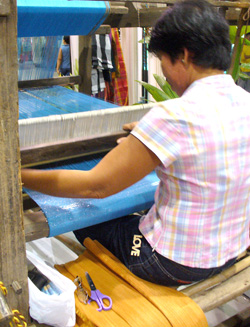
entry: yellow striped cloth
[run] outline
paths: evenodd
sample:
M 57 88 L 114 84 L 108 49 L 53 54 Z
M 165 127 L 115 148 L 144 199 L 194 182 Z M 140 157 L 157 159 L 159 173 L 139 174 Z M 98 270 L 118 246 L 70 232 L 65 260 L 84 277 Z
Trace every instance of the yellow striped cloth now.
M 61 265 L 55 266 L 61 273 L 72 280 L 78 276 L 82 277 L 82 285 L 90 291 L 85 275 L 86 270 L 90 274 L 97 288 L 103 293 L 111 297 L 113 302 L 112 310 L 97 312 L 97 305 L 93 302 L 87 305 L 80 302 L 75 294 L 76 306 L 76 326 L 81 327 L 129 327 L 127 326 L 136 327 L 157 327 L 161 326 L 168 327 L 208 327 L 206 318 L 200 307 L 189 297 L 171 288 L 156 285 L 141 279 L 132 274 L 123 264 L 98 242 L 87 238 L 84 243 L 86 249 L 83 254 L 79 256 L 77 260 Z

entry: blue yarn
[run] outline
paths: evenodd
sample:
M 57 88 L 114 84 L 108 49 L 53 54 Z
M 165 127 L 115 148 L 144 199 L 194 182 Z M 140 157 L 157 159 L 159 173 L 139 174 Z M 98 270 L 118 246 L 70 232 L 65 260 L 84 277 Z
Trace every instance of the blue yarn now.
M 19 91 L 19 119 L 33 118 L 38 117 L 45 117 L 51 115 L 58 115 L 81 112 L 98 110 L 101 109 L 106 109 L 118 107 L 117 105 L 86 95 L 82 93 L 75 92 L 61 86 L 53 86 L 51 87 L 47 87 L 35 88 L 27 89 Z
M 17 0 L 18 26 L 18 37 L 48 36 L 67 35 L 87 35 L 94 32 L 101 24 L 105 19 L 110 9 L 108 2 L 102 1 L 79 1 L 57 0 Z
M 54 76 L 59 50 L 62 42 L 62 36 L 52 36 L 48 37 L 26 37 L 18 38 L 18 63 L 19 61 L 18 79 L 19 81 L 24 80 L 31 80 L 51 78 Z
M 81 199 L 61 198 L 45 195 L 41 193 L 25 189 L 26 193 L 27 192 L 43 211 L 48 221 L 49 229 L 49 237 L 55 236 L 64 233 L 86 227 L 117 218 L 136 212 L 150 208 L 154 202 L 154 194 L 159 181 L 155 172 L 152 172 L 134 185 L 116 194 L 103 199 Z M 83 161 L 73 160 L 66 163 L 49 165 L 49 169 L 65 169 L 88 170 L 95 166 L 102 158 L 101 154 L 97 156 L 80 159 Z

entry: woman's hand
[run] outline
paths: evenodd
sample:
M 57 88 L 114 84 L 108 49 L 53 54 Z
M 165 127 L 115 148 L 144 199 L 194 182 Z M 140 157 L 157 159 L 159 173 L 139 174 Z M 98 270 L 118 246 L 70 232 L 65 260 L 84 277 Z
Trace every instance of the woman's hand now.
M 123 130 L 128 131 L 132 131 L 135 126 L 136 126 L 138 122 L 137 121 L 135 122 L 128 123 L 123 125 Z M 119 144 L 126 139 L 126 137 L 122 137 L 118 139 L 117 142 Z

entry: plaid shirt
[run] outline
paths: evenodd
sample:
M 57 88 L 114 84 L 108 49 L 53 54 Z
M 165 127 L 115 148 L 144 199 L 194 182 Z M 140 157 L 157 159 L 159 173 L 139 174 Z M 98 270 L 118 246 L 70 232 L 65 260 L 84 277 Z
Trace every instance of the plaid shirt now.
M 142 218 L 140 224 L 140 230 L 154 249 L 162 255 L 174 261 L 187 266 L 204 268 L 217 267 L 244 251 L 249 245 L 249 215 L 250 193 L 250 94 L 235 84 L 230 75 L 223 74 L 204 78 L 194 82 L 185 92 L 181 98 L 166 101 L 158 104 L 146 114 L 131 133 L 140 140 L 157 155 L 162 163 L 156 169 L 160 182 L 155 195 L 155 203 L 147 215 Z

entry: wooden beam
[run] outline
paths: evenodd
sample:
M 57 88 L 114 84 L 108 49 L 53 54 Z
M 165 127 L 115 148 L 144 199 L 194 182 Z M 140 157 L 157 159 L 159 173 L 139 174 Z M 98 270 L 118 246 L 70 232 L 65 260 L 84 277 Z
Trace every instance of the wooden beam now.
M 0 279 L 6 287 L 8 292 L 6 299 L 10 308 L 19 310 L 29 322 L 28 284 L 26 258 L 25 241 L 23 223 L 22 201 L 20 167 L 20 159 L 18 129 L 18 72 L 17 49 L 17 9 L 15 0 L 1 0 L 1 9 L 10 7 L 10 14 L 5 17 L 0 17 L 0 65 L 1 69 L 0 90 L 0 165 L 1 169 L 0 180 L 1 185 L 0 190 L 0 221 L 1 225 L 0 232 Z M 21 292 L 16 293 L 12 286 L 13 282 L 18 282 L 21 287 Z
M 78 255 L 78 256 L 82 254 L 84 252 L 85 248 L 84 246 L 77 241 L 74 240 L 65 235 L 62 234 L 54 237 L 61 242 L 66 246 L 72 251 Z
M 123 15 L 111 14 L 106 18 L 105 23 L 113 27 L 117 27 L 121 28 L 126 27 L 152 27 L 161 15 L 168 7 L 155 7 L 143 8 L 139 9 L 135 7 L 133 3 L 129 2 L 126 4 L 129 10 L 129 14 Z M 224 6 L 221 6 L 221 11 L 223 11 L 226 19 L 230 24 L 236 25 L 240 15 L 239 11 L 243 8 L 239 8 L 229 3 L 232 7 L 228 11 L 228 7 Z M 243 10 L 247 11 L 245 4 L 241 3 L 241 7 L 244 7 Z M 250 7 L 250 2 L 249 5 Z
M 243 18 L 248 9 L 245 8 L 241 9 L 241 10 L 238 22 L 236 34 L 234 43 L 234 47 L 233 49 L 231 63 L 230 67 L 228 71 L 229 74 L 232 74 L 235 66 L 236 61 L 238 61 L 238 65 L 240 61 L 240 56 L 237 58 L 238 47 L 240 46 L 241 31 L 243 26 L 244 26 L 245 22 Z
M 125 4 L 121 5 L 113 5 L 111 2 L 110 10 L 109 14 L 120 14 L 125 15 L 123 14 L 128 14 L 128 9 L 126 6 L 125 8 Z
M 208 0 L 210 3 L 217 7 L 225 7 L 244 8 L 248 8 L 250 3 L 248 2 L 250 1 L 220 1 Z M 158 4 L 156 3 L 163 4 L 172 5 L 177 1 L 175 0 L 132 0 L 126 0 L 126 3 L 130 3 L 128 2 L 135 3 L 146 3 L 148 4 L 153 3 Z M 109 0 L 110 3 L 114 2 L 118 3 L 121 2 L 125 2 L 122 0 Z M 101 0 L 96 0 L 99 1 L 103 1 Z
M 228 8 L 227 12 L 226 13 L 226 17 L 225 17 L 228 22 L 232 25 L 237 25 L 237 21 L 238 22 L 241 10 L 240 8 Z M 231 23 L 232 22 L 234 23 Z
M 250 289 L 250 266 L 219 285 L 206 291 L 196 294 L 191 297 L 201 308 L 204 312 L 207 312 L 223 304 L 224 304 L 240 295 L 241 295 L 245 292 Z
M 18 81 L 18 87 L 21 88 L 25 88 L 40 87 L 58 85 L 81 84 L 81 76 L 77 75 L 78 76 L 63 76 L 61 77 L 44 79 L 32 80 Z
M 49 228 L 47 220 L 42 211 L 32 212 L 34 211 L 29 210 L 28 211 L 24 213 L 24 222 L 25 238 L 26 242 L 27 242 L 49 236 Z
M 11 1 L 9 0 L 3 0 L 5 1 L 0 1 L 0 17 L 2 16 L 6 16 L 10 15 L 11 11 Z
M 81 83 L 79 86 L 79 91 L 88 95 L 91 95 L 91 81 L 92 61 L 92 36 L 79 36 L 79 65 L 78 63 L 79 69 L 79 74 L 81 77 Z
M 111 26 L 109 25 L 102 25 L 96 30 L 95 34 L 110 34 L 111 30 Z
M 186 287 L 182 292 L 188 296 L 191 296 L 197 294 L 223 282 L 235 275 L 239 273 L 241 271 L 249 267 L 250 267 L 250 256 L 248 255 L 247 255 L 229 268 L 225 270 L 219 274 L 200 282 L 190 286 Z
M 111 14 L 106 18 L 105 23 L 113 27 L 123 28 L 124 27 L 152 27 L 160 16 L 166 9 L 168 7 L 161 7 L 145 8 L 139 9 L 135 8 L 134 4 L 130 2 L 126 4 L 130 12 L 126 15 L 113 15 Z
M 114 148 L 117 144 L 116 142 L 118 138 L 127 136 L 129 134 L 126 132 L 122 132 L 118 133 L 109 134 L 99 137 L 93 137 L 82 139 L 74 139 L 62 142 L 59 142 L 51 144 L 42 144 L 42 145 L 24 148 L 21 149 L 21 161 L 23 167 L 29 167 L 43 163 L 54 162 L 71 158 L 84 156 L 96 153 L 101 153 L 106 152 Z

